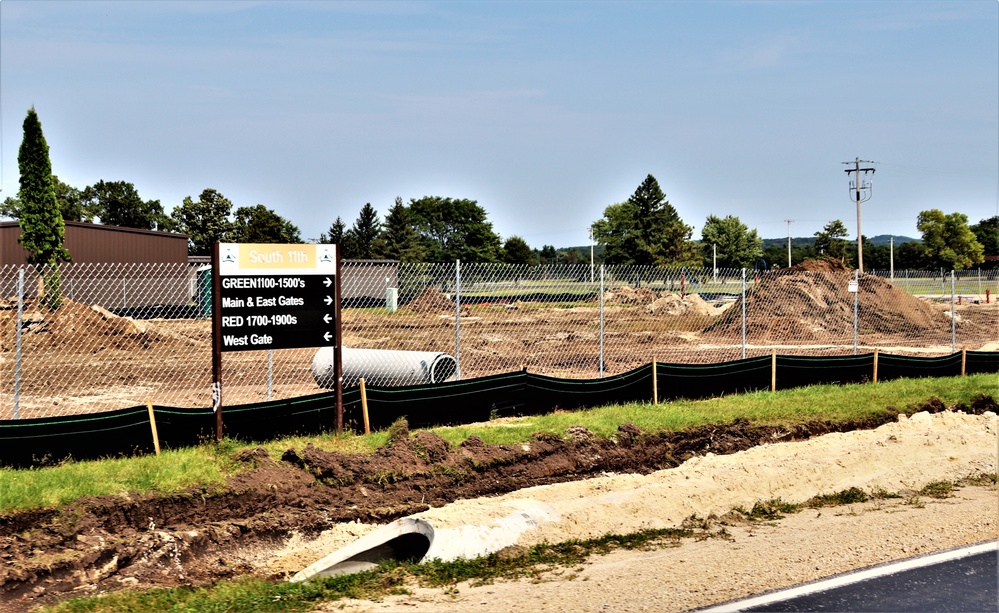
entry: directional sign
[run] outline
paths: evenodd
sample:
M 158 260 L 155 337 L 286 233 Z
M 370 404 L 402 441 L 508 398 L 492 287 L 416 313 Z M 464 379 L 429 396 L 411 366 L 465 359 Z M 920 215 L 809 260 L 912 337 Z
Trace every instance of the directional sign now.
M 220 302 L 218 314 L 221 320 L 220 351 L 237 351 L 331 346 L 334 342 L 337 317 L 335 295 L 336 245 L 292 245 L 223 243 L 219 245 Z

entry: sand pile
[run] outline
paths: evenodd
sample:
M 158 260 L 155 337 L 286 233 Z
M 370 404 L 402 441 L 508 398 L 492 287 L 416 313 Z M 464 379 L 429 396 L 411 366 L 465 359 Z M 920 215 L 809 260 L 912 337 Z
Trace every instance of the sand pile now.
M 682 298 L 677 294 L 665 293 L 644 308 L 646 313 L 658 315 L 680 316 L 684 315 L 705 316 L 716 316 L 722 314 L 722 309 L 718 308 L 707 302 L 697 294 L 687 294 Z
M 654 291 L 646 287 L 634 288 L 627 286 L 622 286 L 613 290 L 604 291 L 604 303 L 618 305 L 648 305 L 654 302 L 658 298 L 658 294 Z
M 836 341 L 853 335 L 854 295 L 848 289 L 855 273 L 836 259 L 809 260 L 801 264 L 762 275 L 757 283 L 748 287 L 746 297 L 746 335 L 754 342 L 787 343 Z M 858 306 L 858 334 L 902 338 L 949 335 L 950 324 L 947 316 L 880 277 L 862 274 L 859 279 Z M 731 338 L 741 335 L 741 305 L 737 303 L 703 331 L 707 338 Z

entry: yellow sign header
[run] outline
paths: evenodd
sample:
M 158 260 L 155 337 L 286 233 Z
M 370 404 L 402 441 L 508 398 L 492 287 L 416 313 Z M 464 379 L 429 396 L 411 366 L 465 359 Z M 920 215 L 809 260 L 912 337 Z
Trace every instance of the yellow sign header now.
M 312 244 L 289 245 L 285 244 L 241 244 L 239 250 L 239 268 L 244 269 L 283 269 L 316 268 L 316 246 Z
M 224 276 L 235 275 L 265 275 L 312 274 L 336 274 L 336 245 L 322 244 L 253 244 L 219 243 L 219 274 Z

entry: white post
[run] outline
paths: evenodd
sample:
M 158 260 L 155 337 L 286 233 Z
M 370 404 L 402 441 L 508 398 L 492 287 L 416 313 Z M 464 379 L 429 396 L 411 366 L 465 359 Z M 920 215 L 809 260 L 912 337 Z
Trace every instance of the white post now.
M 894 280 L 894 250 L 893 241 L 894 237 L 892 235 L 890 238 L 890 280 L 893 284 Z
M 713 244 L 713 281 L 717 283 L 717 259 L 716 244 Z

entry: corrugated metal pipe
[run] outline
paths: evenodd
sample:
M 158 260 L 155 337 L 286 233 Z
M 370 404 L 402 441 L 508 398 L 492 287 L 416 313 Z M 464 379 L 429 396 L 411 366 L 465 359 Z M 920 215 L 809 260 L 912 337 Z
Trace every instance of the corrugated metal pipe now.
M 394 387 L 411 385 L 434 384 L 455 379 L 457 365 L 454 357 L 446 353 L 413 351 L 345 348 L 341 350 L 344 389 L 359 386 L 359 379 L 364 378 L 368 386 Z M 312 367 L 313 377 L 320 387 L 331 389 L 335 386 L 334 363 L 334 349 L 330 347 L 319 348 L 315 355 Z

